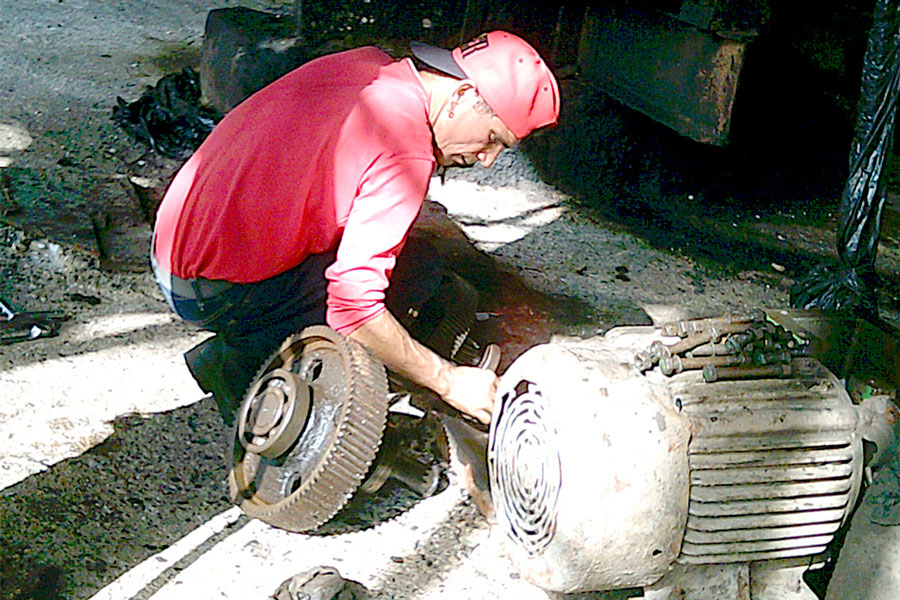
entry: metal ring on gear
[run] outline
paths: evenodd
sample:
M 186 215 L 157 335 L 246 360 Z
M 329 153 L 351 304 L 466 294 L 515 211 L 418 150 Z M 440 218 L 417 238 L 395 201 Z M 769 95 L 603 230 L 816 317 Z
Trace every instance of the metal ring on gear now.
M 302 431 L 309 415 L 313 391 L 310 385 L 300 379 L 298 375 L 288 370 L 280 368 L 267 373 L 254 384 L 248 396 L 249 400 L 243 403 L 238 420 L 238 440 L 248 452 L 259 454 L 267 458 L 276 458 L 284 454 L 297 439 Z
M 300 532 L 313 530 L 331 519 L 349 500 L 359 487 L 373 462 L 380 446 L 386 422 L 388 387 L 384 366 L 363 347 L 326 326 L 314 326 L 288 338 L 261 368 L 245 398 L 236 428 L 229 482 L 231 497 L 248 515 L 280 528 Z M 308 406 L 307 415 L 302 415 L 304 406 Z

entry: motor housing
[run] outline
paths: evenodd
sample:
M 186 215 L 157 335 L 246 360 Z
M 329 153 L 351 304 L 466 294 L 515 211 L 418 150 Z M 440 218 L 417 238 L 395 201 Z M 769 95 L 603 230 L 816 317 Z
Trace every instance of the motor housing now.
M 622 327 L 592 339 L 560 339 L 534 347 L 518 358 L 502 376 L 489 441 L 488 462 L 495 519 L 511 560 L 526 579 L 544 589 L 563 593 L 651 586 L 678 566 L 750 562 L 820 554 L 848 519 L 860 490 L 864 464 L 863 437 L 873 418 L 864 407 L 854 405 L 840 381 L 814 357 L 790 356 L 784 368 L 762 370 L 780 375 L 707 381 L 701 369 L 665 373 L 636 361 L 649 347 L 675 347 L 683 339 L 653 327 Z

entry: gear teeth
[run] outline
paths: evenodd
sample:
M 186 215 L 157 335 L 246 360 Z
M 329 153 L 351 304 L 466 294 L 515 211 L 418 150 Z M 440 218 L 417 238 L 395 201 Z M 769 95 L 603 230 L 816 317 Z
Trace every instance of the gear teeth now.
M 262 370 L 259 376 L 274 366 L 273 362 L 287 362 L 292 348 L 310 338 L 321 338 L 334 345 L 343 359 L 345 370 L 345 390 L 342 420 L 332 440 L 332 446 L 320 463 L 299 487 L 283 500 L 273 504 L 262 503 L 254 496 L 241 502 L 241 508 L 249 515 L 277 527 L 292 531 L 305 532 L 315 529 L 328 521 L 346 504 L 361 484 L 379 449 L 386 423 L 388 388 L 386 373 L 381 363 L 364 348 L 327 327 L 315 326 L 288 338 Z
M 381 485 L 387 482 L 383 480 L 377 490 L 357 493 L 340 512 L 335 515 L 324 525 L 313 532 L 314 535 L 335 535 L 379 528 L 411 509 L 423 499 L 419 492 L 410 487 L 402 478 L 397 481 L 397 485 Z M 404 440 L 413 439 L 413 446 L 417 442 L 426 444 L 433 459 L 431 469 L 437 472 L 436 482 L 437 486 L 431 494 L 440 493 L 450 481 L 447 462 L 449 455 L 449 448 L 446 429 L 439 419 L 431 413 L 422 418 L 398 413 L 388 413 L 388 429 L 392 420 L 400 427 L 414 427 L 413 431 L 401 429 L 400 434 Z M 387 429 L 382 444 L 387 443 L 388 437 Z M 386 477 L 397 479 L 395 472 Z M 420 463 L 426 468 L 426 463 Z M 379 451 L 384 452 L 387 448 Z
M 447 274 L 448 281 L 438 291 L 449 301 L 445 302 L 445 313 L 433 332 L 428 338 L 426 344 L 444 357 L 461 364 L 468 364 L 471 352 L 464 352 L 460 355 L 460 350 L 468 350 L 466 343 L 469 339 L 468 335 L 473 323 L 478 303 L 478 295 L 476 290 L 464 279 L 452 271 Z

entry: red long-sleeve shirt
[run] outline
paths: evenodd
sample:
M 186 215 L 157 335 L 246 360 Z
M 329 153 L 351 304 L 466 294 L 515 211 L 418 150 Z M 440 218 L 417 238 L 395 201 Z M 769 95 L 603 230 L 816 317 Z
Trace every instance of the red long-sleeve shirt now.
M 346 334 L 381 312 L 390 272 L 425 196 L 435 164 L 426 91 L 410 60 L 395 61 L 378 49 L 367 47 L 322 57 L 296 69 L 256 93 L 229 112 L 174 178 L 158 211 L 154 237 L 156 257 L 161 268 L 185 280 L 198 277 L 244 283 L 260 281 L 293 268 L 310 255 L 337 248 L 337 260 L 325 271 L 328 279 L 327 323 Z

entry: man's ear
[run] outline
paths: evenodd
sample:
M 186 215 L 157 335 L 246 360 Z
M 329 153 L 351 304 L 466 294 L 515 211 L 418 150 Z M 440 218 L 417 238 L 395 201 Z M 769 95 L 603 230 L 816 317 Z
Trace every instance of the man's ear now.
M 474 84 L 468 80 L 461 80 L 456 86 L 451 95 L 451 105 L 457 105 L 462 101 L 468 93 L 475 90 Z

